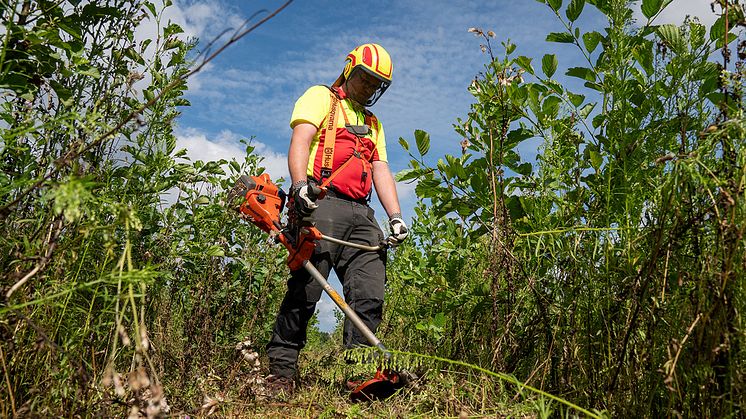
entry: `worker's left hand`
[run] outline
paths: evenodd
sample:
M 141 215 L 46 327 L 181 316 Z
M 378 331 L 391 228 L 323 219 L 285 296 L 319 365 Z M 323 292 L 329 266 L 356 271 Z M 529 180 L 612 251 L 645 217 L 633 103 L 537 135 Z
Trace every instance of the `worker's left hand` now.
M 402 243 L 406 239 L 408 235 L 408 229 L 404 221 L 401 217 L 394 217 L 389 220 L 390 235 L 388 238 L 388 242 L 389 246 L 395 247 Z

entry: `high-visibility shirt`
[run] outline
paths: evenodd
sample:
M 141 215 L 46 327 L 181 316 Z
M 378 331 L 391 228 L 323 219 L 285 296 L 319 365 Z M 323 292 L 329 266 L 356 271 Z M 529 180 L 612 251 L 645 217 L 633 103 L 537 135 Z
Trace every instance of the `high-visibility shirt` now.
M 359 105 L 353 105 L 350 99 L 342 99 L 336 113 L 336 138 L 334 142 L 334 153 L 331 171 L 334 172 L 350 158 L 355 159 L 337 173 L 330 184 L 336 191 L 355 199 L 367 198 L 372 188 L 372 161 L 387 161 L 384 131 L 382 125 L 374 115 Z M 321 173 L 326 121 L 330 110 L 332 92 L 326 86 L 312 86 L 296 101 L 290 123 L 291 129 L 300 123 L 310 123 L 318 129 L 311 143 L 307 175 L 321 182 Z M 342 111 L 346 113 L 348 122 L 353 125 L 369 124 L 370 128 L 369 133 L 363 137 L 358 138 L 346 129 Z

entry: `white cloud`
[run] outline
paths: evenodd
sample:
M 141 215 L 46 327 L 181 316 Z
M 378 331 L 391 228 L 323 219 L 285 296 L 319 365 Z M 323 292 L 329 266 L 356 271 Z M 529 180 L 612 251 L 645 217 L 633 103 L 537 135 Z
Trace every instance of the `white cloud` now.
M 205 45 L 225 30 L 231 29 L 227 36 L 242 26 L 245 20 L 236 9 L 225 2 L 216 0 L 176 0 L 171 7 L 164 9 L 163 21 L 170 21 L 178 24 L 184 29 L 185 35 L 201 39 L 201 45 Z
M 655 21 L 655 24 L 669 24 L 682 25 L 686 16 L 697 17 L 702 24 L 709 28 L 715 21 L 719 17 L 712 10 L 710 6 L 711 1 L 707 0 L 674 0 L 669 6 L 664 9 Z M 638 23 L 644 24 L 647 20 L 643 15 L 641 11 L 641 2 L 634 4 L 634 16 Z
M 160 15 L 154 18 L 146 7 L 142 8 L 147 17 L 137 26 L 134 36 L 137 45 L 146 40 L 152 41 L 143 53 L 143 57 L 146 63 L 152 62 L 159 41 L 161 44 L 165 41 L 159 38 L 164 28 L 173 22 L 183 28 L 183 33 L 176 35 L 179 39 L 186 41 L 197 38 L 203 47 L 216 38 L 224 30 L 233 29 L 220 39 L 225 40 L 237 29 L 243 25 L 244 20 L 235 9 L 217 0 L 176 0 L 171 6 L 164 8 L 163 1 L 157 0 L 154 3 L 156 13 Z M 143 72 L 144 78 L 134 84 L 138 87 L 150 86 L 151 76 L 146 68 L 134 69 Z M 199 89 L 199 79 L 192 78 L 189 83 L 190 89 Z M 168 61 L 170 54 L 166 52 L 166 57 L 164 61 Z M 220 46 L 220 40 L 215 43 Z M 207 66 L 212 66 L 208 62 Z
M 222 159 L 229 161 L 234 158 L 241 163 L 245 156 L 244 145 L 239 141 L 245 137 L 228 130 L 224 130 L 215 135 L 211 135 L 194 128 L 183 128 L 176 131 L 178 149 L 185 148 L 189 158 L 193 160 L 214 161 Z M 250 143 L 255 147 L 254 153 L 264 159 L 261 164 L 274 180 L 280 177 L 290 179 L 287 167 L 287 155 L 274 151 L 264 143 L 252 139 Z

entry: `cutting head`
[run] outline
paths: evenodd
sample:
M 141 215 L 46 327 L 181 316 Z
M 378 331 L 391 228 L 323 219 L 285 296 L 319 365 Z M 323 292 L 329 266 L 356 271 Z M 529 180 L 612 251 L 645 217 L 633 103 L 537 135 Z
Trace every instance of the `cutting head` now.
M 355 402 L 364 401 L 382 400 L 392 396 L 395 392 L 403 386 L 398 374 L 387 369 L 385 370 L 378 369 L 373 378 L 359 384 L 353 389 L 350 395 L 351 400 Z

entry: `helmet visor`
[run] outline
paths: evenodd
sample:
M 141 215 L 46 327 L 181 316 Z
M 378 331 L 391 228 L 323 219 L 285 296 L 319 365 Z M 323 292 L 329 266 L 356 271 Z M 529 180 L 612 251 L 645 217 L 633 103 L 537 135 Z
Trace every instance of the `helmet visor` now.
M 386 80 L 379 75 L 364 66 L 357 66 L 351 71 L 349 79 L 358 79 L 359 83 L 365 86 L 366 90 L 372 91 L 365 102 L 364 106 L 371 106 L 376 103 L 390 85 L 391 84 L 390 80 Z

